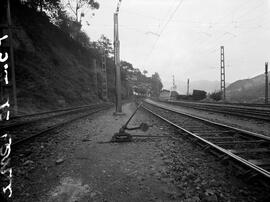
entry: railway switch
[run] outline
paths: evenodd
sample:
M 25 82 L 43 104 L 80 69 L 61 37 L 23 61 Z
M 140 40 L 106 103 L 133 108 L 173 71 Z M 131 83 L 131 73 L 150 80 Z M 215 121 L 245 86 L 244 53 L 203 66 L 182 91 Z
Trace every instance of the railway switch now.
M 133 139 L 132 135 L 126 132 L 126 130 L 140 130 L 144 132 L 146 132 L 151 126 L 146 123 L 142 123 L 138 126 L 130 128 L 128 126 L 129 123 L 137 111 L 142 105 L 142 103 L 140 103 L 134 112 L 130 117 L 126 123 L 119 129 L 119 132 L 115 133 L 112 138 L 111 141 L 112 142 L 131 142 Z

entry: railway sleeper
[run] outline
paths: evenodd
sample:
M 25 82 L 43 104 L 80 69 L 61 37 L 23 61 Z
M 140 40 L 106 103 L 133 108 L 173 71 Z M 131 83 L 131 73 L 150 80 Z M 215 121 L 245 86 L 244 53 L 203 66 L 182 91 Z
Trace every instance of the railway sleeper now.
M 260 160 L 256 159 L 249 159 L 248 161 L 256 165 L 261 167 L 266 166 L 270 166 L 270 159 L 258 159 Z
M 269 179 L 266 179 L 253 170 L 249 168 L 242 164 L 241 164 L 237 161 L 232 160 L 228 158 L 227 161 L 222 161 L 223 164 L 227 164 L 226 165 L 229 169 L 231 173 L 232 174 L 237 177 L 248 183 L 252 183 L 264 186 L 269 188 L 270 184 L 270 183 Z
M 203 148 L 204 151 L 206 151 L 210 149 L 210 146 L 209 145 L 205 145 Z
M 227 141 L 219 142 L 215 142 L 214 140 L 214 144 L 219 145 L 226 145 L 241 144 L 261 144 L 267 142 L 263 140 L 249 140 L 245 141 L 241 140 L 240 141 L 236 141 L 226 142 Z
M 188 136 L 187 137 L 193 141 L 191 142 L 201 143 L 197 145 L 202 146 L 204 150 L 208 150 L 213 155 L 223 159 L 222 163 L 225 164 L 229 164 L 228 168 L 232 167 L 236 167 L 239 169 L 230 169 L 232 173 L 233 172 L 237 171 L 238 173 L 242 173 L 242 175 L 249 175 L 250 179 L 254 179 L 257 182 L 263 181 L 267 181 L 267 185 L 269 186 L 270 185 L 269 181 L 270 179 L 268 178 L 265 179 L 265 177 L 254 170 L 252 170 L 249 166 L 238 160 L 228 155 L 224 155 L 224 153 L 216 148 L 211 146 L 207 147 L 203 141 L 194 141 L 194 137 Z M 214 142 L 214 144 L 218 145 L 218 143 L 222 143 L 226 146 L 237 146 L 237 145 L 241 146 L 245 145 L 256 146 L 267 143 L 267 141 L 263 140 L 256 140 L 252 139 L 254 140 L 246 140 L 230 142 Z M 242 137 L 242 133 L 240 131 L 240 133 L 233 131 L 229 130 L 229 132 L 240 136 Z M 202 127 L 193 127 L 195 130 L 199 128 L 202 130 Z M 238 145 L 241 143 L 246 143 L 242 145 Z M 201 136 L 198 133 L 197 136 Z M 250 175 L 249 172 L 246 171 L 250 170 Z M 247 177 L 243 178 L 247 180 Z M 186 130 L 188 130 L 187 127 Z
M 232 153 L 237 154 L 242 154 L 257 153 L 266 153 L 270 152 L 270 150 L 267 148 L 256 148 L 252 149 L 241 149 L 243 150 L 239 149 L 238 150 L 234 149 L 228 150 L 229 151 Z
M 208 140 L 209 141 L 214 141 L 218 140 L 221 141 L 219 140 L 226 141 L 232 141 L 237 139 L 235 137 L 231 137 L 217 136 L 203 136 L 203 138 Z

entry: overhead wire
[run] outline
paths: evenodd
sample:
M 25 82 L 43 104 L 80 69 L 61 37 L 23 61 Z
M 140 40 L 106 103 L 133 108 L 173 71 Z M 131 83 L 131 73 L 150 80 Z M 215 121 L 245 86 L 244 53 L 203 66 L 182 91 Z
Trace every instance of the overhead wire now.
M 216 38 L 214 34 L 213 37 L 215 38 L 212 38 L 212 37 L 207 40 L 201 40 L 202 42 L 198 45 L 200 46 L 196 46 L 196 44 L 193 48 L 197 47 L 195 48 L 197 49 L 201 49 L 201 47 L 205 47 L 205 45 L 209 44 L 209 40 L 216 41 L 221 40 L 219 39 L 225 38 L 223 37 L 229 35 L 233 36 L 228 39 L 224 41 L 224 42 L 228 40 L 232 40 L 231 39 L 236 37 L 236 35 L 232 33 L 228 32 L 223 33 L 220 37 Z M 217 47 L 213 48 L 214 45 L 210 45 L 210 48 L 209 46 L 207 47 L 206 45 L 206 49 L 210 49 L 211 50 L 207 51 L 207 54 L 211 53 L 211 54 L 216 52 L 219 51 L 219 47 Z M 216 23 L 212 23 L 216 25 L 218 24 L 218 25 L 222 24 L 218 21 L 220 21 L 220 18 Z M 242 6 L 242 4 L 236 9 L 236 10 Z M 245 15 L 240 15 L 243 16 Z M 232 13 L 231 11 L 230 13 Z M 226 15 L 228 15 L 227 13 Z M 222 19 L 222 16 L 221 17 Z M 225 26 L 225 23 L 224 24 Z
M 243 6 L 248 7 L 246 8 L 250 8 L 250 7 L 252 3 L 251 1 L 248 5 L 246 2 L 241 4 L 236 8 L 232 10 L 234 11 L 229 11 L 224 14 L 217 20 L 215 21 L 217 22 L 213 23 L 213 27 L 215 23 L 215 25 L 221 25 L 220 21 L 223 19 L 225 19 L 225 15 L 226 17 L 230 15 L 230 13 L 235 13 L 239 8 L 243 8 Z M 201 44 L 200 42 L 198 47 L 197 45 L 197 49 L 199 47 L 202 47 L 206 45 L 206 44 L 210 44 L 209 43 L 210 38 L 209 40 L 201 40 Z M 214 38 L 211 39 L 211 41 L 216 41 L 222 39 L 224 36 L 224 32 L 220 37 L 216 38 L 214 37 L 217 35 L 213 35 Z M 227 26 L 229 26 L 235 21 L 231 21 L 229 24 L 228 22 Z M 240 21 L 238 20 L 236 21 L 235 22 L 236 22 Z M 226 25 L 226 24 L 224 22 L 224 25 Z M 248 11 L 251 9 L 246 10 Z M 246 13 L 245 11 L 244 13 Z M 243 14 L 242 16 L 244 16 Z
M 170 15 L 168 19 L 164 25 L 161 29 L 159 33 L 157 34 L 159 35 L 153 45 L 147 57 L 147 62 L 148 62 L 152 54 L 154 49 L 155 49 L 157 44 L 159 40 L 162 35 L 162 34 L 171 20 L 174 16 L 177 11 L 183 3 L 184 1 L 185 0 L 180 0 L 177 5 L 176 7 Z

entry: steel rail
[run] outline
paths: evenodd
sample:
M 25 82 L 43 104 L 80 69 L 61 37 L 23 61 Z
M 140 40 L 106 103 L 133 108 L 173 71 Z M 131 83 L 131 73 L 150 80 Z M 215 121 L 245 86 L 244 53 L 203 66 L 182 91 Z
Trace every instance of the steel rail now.
M 192 104 L 193 103 L 205 105 L 209 105 L 218 106 L 222 105 L 230 107 L 232 106 L 232 107 L 249 108 L 259 108 L 263 110 L 270 110 L 270 104 L 261 104 L 247 103 L 243 103 L 225 102 L 214 102 L 200 101 L 182 100 L 174 100 L 164 99 L 162 100 L 169 101 L 179 102 Z
M 241 132 L 246 134 L 252 136 L 264 139 L 268 141 L 270 141 L 270 136 L 267 136 L 263 135 L 253 132 L 238 128 L 224 124 L 216 122 L 203 118 L 199 117 L 183 112 L 181 112 L 177 110 L 167 106 L 160 106 L 160 103 L 159 106 L 156 105 L 158 107 L 177 113 L 185 115 L 193 118 L 207 123 L 211 123 L 213 125 L 219 126 L 225 128 L 227 128 Z M 144 101 L 149 104 L 155 105 L 155 104 L 147 101 Z
M 267 178 L 270 179 L 270 172 L 246 160 L 219 146 L 195 134 L 180 126 L 154 112 L 143 105 L 142 108 L 146 110 L 164 121 L 177 128 L 183 131 L 193 137 L 208 145 L 222 153 L 239 162 L 253 170 Z M 146 102 L 146 103 L 154 105 L 154 106 L 162 108 L 173 112 L 182 114 L 182 113 L 171 109 L 167 109 L 148 102 Z M 183 114 L 183 115 L 193 117 L 191 118 L 196 118 L 200 120 L 207 121 L 206 119 L 202 119 L 198 117 L 184 113 Z M 255 133 L 240 129 L 237 131 L 246 132 L 250 132 L 247 134 L 254 135 L 254 134 Z M 216 124 L 219 126 L 226 126 L 223 124 Z M 232 129 L 237 129 L 233 127 L 228 127 Z M 210 121 L 209 123 L 213 124 L 214 122 Z M 262 135 L 257 136 L 256 134 L 256 137 L 261 137 Z M 266 139 L 269 140 L 268 136 Z
M 18 115 L 10 117 L 10 119 L 8 120 L 13 120 L 23 118 L 32 117 L 42 115 L 48 114 L 52 113 L 63 112 L 79 109 L 83 108 L 92 107 L 96 105 L 97 104 L 91 104 L 89 105 L 84 105 L 80 106 L 70 107 L 59 109 L 46 111 L 40 112 L 35 113 L 27 114 Z M 99 103 L 102 104 L 112 104 L 114 103 L 107 102 L 105 103 Z
M 35 113 L 20 115 L 15 116 L 11 117 L 10 121 L 11 120 L 22 118 L 37 116 L 47 114 L 53 113 L 62 112 L 73 110 L 84 108 L 91 107 L 91 106 L 95 106 L 95 104 L 91 105 L 86 105 L 74 107 L 70 107 L 61 109 L 53 110 L 46 111 Z
M 29 116 L 33 116 L 44 115 L 45 114 L 49 116 L 28 120 L 24 120 L 20 121 L 16 120 L 16 121 L 14 119 L 10 121 L 15 121 L 9 124 L 0 124 L 0 129 L 2 130 L 10 128 L 27 124 L 33 123 L 44 120 L 57 117 L 59 116 L 66 115 L 70 113 L 78 112 L 82 110 L 89 109 L 96 107 L 98 105 L 89 105 L 85 106 L 72 108 L 68 108 L 64 110 L 60 110 L 45 112 L 40 113 L 36 114 L 29 115 Z M 108 103 L 109 105 L 111 104 L 109 103 Z M 105 107 L 105 102 L 104 105 Z M 24 118 L 23 116 L 22 118 Z M 58 113 L 59 112 L 61 113 Z M 54 113 L 56 114 L 53 114 Z M 51 114 L 53 115 L 50 115 Z

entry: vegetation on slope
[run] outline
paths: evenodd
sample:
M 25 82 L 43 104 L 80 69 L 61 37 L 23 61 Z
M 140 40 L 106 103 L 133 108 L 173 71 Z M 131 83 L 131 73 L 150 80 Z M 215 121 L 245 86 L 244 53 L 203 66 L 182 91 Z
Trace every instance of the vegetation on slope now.
M 257 76 L 250 79 L 247 79 L 239 80 L 229 85 L 226 89 L 227 93 L 227 97 L 230 101 L 237 102 L 258 103 L 262 103 L 264 102 L 265 90 L 265 76 L 266 75 L 262 74 Z M 269 90 L 268 95 L 270 92 L 270 88 L 267 90 Z
M 103 47 L 107 52 L 107 64 L 108 94 L 109 100 L 114 101 L 115 97 L 115 68 L 113 58 L 111 54 L 113 50 L 111 41 L 103 35 L 98 42 L 91 42 L 88 36 L 79 29 L 73 29 L 79 24 L 78 19 L 74 19 L 68 15 L 66 11 L 62 9 L 57 5 L 51 9 L 55 15 L 51 17 L 41 11 L 37 4 L 29 4 L 37 1 L 28 0 L 26 4 L 22 4 L 17 1 L 12 1 L 12 16 L 13 24 L 17 27 L 13 31 L 13 41 L 15 52 L 15 60 L 17 87 L 17 92 L 19 111 L 28 113 L 37 111 L 88 104 L 102 101 L 101 90 L 101 58 L 100 51 Z M 157 95 L 163 86 L 157 73 L 149 77 L 141 73 L 139 69 L 133 68 L 132 64 L 126 62 L 122 62 L 122 95 L 124 99 L 130 96 L 135 89 L 142 89 Z M 93 63 L 94 58 L 97 62 L 97 74 L 98 86 L 95 85 L 95 72 Z M 46 2 L 59 2 L 51 0 Z M 47 8 L 44 3 L 43 9 Z

